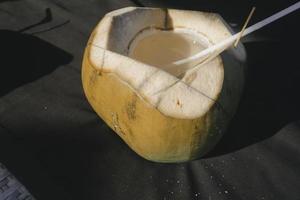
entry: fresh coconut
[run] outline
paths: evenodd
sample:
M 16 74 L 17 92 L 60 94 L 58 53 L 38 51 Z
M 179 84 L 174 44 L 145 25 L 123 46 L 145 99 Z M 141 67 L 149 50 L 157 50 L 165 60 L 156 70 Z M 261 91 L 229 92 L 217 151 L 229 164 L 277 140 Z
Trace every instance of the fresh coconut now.
M 205 63 L 198 64 L 196 59 L 185 63 L 180 66 L 172 66 L 174 62 L 191 56 L 230 37 L 231 33 L 223 19 L 217 14 L 203 12 L 153 8 L 140 8 L 130 7 L 117 10 L 106 14 L 91 35 L 85 50 L 82 71 L 82 79 L 84 91 L 89 102 L 97 113 L 137 154 L 151 161 L 164 162 L 180 162 L 195 159 L 203 155 L 213 148 L 223 134 L 237 107 L 243 88 L 245 65 L 245 52 L 242 45 L 231 49 Z
M 192 11 L 152 8 L 138 8 L 132 7 L 120 9 L 107 14 L 94 30 L 90 37 L 83 59 L 82 76 L 83 88 L 88 100 L 94 109 L 103 120 L 137 153 L 148 160 L 160 162 L 180 162 L 194 159 L 203 155 L 213 148 L 223 134 L 237 107 L 243 88 L 246 58 L 244 49 L 241 44 L 234 48 L 230 48 L 235 44 L 236 45 L 241 37 L 251 33 L 300 8 L 300 1 L 293 5 L 245 29 L 249 17 L 242 31 L 233 35 L 224 21 L 218 14 Z M 253 13 L 253 9 L 249 16 Z

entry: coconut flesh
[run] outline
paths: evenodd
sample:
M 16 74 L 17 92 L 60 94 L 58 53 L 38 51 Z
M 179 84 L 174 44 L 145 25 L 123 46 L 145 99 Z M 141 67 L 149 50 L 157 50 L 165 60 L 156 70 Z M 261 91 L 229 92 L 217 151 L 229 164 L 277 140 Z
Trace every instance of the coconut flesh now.
M 133 150 L 146 159 L 161 162 L 177 162 L 191 160 L 203 155 L 215 145 L 224 131 L 236 108 L 242 90 L 244 70 L 245 52 L 241 45 L 236 49 L 229 50 L 222 58 L 219 56 L 204 64 L 196 70 L 190 70 L 199 63 L 195 61 L 174 67 L 171 63 L 191 56 L 231 36 L 230 30 L 220 16 L 216 14 L 191 11 L 174 10 L 170 9 L 166 10 L 153 8 L 135 8 L 131 7 L 117 10 L 107 14 L 94 30 L 89 40 L 85 53 L 82 72 L 83 87 L 88 100 L 98 114 Z

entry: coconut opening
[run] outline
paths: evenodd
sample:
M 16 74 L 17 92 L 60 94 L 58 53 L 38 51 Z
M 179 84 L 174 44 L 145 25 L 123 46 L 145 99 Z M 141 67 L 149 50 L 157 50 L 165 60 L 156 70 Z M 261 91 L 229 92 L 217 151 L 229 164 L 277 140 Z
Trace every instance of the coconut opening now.
M 129 47 L 129 52 L 128 56 L 143 63 L 154 66 L 163 70 L 177 77 L 183 74 L 178 74 L 175 69 L 171 64 L 176 61 L 187 58 L 200 52 L 208 47 L 210 43 L 208 39 L 204 35 L 190 29 L 184 28 L 179 28 L 171 30 L 164 30 L 152 28 L 149 28 L 137 34 L 135 38 L 132 41 Z M 198 64 L 190 62 L 179 67 L 188 69 L 192 65 Z
M 195 119 L 205 114 L 214 104 L 222 88 L 224 73 L 222 61 L 220 57 L 214 59 L 207 63 L 203 64 L 195 70 L 192 69 L 200 63 L 197 59 L 190 62 L 174 66 L 174 62 L 190 57 L 201 52 L 231 34 L 217 17 L 208 17 L 203 13 L 172 10 L 167 11 L 160 9 L 128 8 L 119 10 L 107 15 L 100 23 L 95 30 L 93 36 L 90 41 L 91 45 L 88 54 L 91 64 L 102 73 L 111 76 L 116 76 L 119 81 L 125 84 L 139 96 L 162 113 L 167 116 L 183 119 Z

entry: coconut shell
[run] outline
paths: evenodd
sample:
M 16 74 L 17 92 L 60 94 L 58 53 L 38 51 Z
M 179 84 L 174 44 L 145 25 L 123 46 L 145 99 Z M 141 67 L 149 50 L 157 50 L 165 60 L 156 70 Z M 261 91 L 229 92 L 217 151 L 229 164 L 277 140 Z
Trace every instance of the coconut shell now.
M 195 159 L 202 156 L 214 147 L 224 133 L 229 122 L 233 116 L 238 104 L 242 91 L 244 81 L 245 63 L 245 52 L 243 46 L 239 45 L 236 49 L 230 49 L 223 53 L 221 57 L 215 58 L 219 60 L 219 65 L 224 69 L 224 77 L 221 90 L 214 101 L 207 109 L 206 113 L 194 118 L 183 118 L 171 116 L 164 113 L 151 103 L 135 88 L 118 74 L 113 71 L 101 70 L 108 68 L 112 68 L 112 66 L 108 66 L 111 62 L 102 63 L 103 67 L 96 66 L 90 55 L 93 50 L 92 42 L 96 34 L 95 30 L 91 35 L 89 42 L 85 50 L 82 68 L 82 81 L 85 94 L 89 102 L 97 114 L 102 118 L 104 122 L 120 136 L 128 146 L 138 154 L 146 159 L 157 162 L 181 162 Z M 190 20 L 191 22 L 199 20 L 204 16 L 209 20 L 218 20 L 222 27 L 222 31 L 226 29 L 228 35 L 230 30 L 222 18 L 217 14 L 192 11 L 186 11 L 172 10 L 173 16 L 177 15 L 182 19 L 172 21 L 179 24 L 175 26 L 185 26 L 180 22 L 185 16 L 185 21 Z M 181 102 L 176 102 L 180 108 Z M 109 49 L 103 51 L 111 52 Z M 139 13 L 142 10 L 137 9 Z

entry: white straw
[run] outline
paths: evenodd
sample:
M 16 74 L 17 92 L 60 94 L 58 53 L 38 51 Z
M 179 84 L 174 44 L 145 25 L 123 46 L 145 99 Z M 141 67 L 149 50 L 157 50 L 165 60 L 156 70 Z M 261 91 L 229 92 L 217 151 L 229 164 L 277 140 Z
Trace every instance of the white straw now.
M 239 36 L 240 32 L 226 39 L 221 42 L 206 49 L 190 57 L 172 63 L 172 67 L 176 67 L 179 65 L 185 64 L 189 62 L 196 61 L 197 61 L 197 65 L 205 61 L 213 59 L 215 57 L 231 46 L 232 46 L 235 41 Z M 287 15 L 290 13 L 295 11 L 300 8 L 300 1 L 291 6 L 267 18 L 247 28 L 242 35 L 242 37 L 251 33 Z

